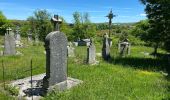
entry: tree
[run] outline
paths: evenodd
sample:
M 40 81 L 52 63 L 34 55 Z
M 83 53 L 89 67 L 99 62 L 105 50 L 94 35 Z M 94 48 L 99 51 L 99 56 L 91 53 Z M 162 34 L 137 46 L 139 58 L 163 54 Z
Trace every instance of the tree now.
M 70 27 L 64 19 L 63 17 L 59 17 L 62 19 L 62 22 L 60 26 L 60 31 L 66 34 L 67 37 L 69 41 L 73 40 L 74 39 L 72 34 L 73 32 L 72 28 Z
M 6 31 L 6 28 L 10 26 L 11 26 L 13 25 L 9 22 L 11 21 L 8 21 L 4 14 L 3 15 L 2 11 L 0 11 L 0 35 L 4 35 Z
M 170 16 L 170 0 L 139 0 L 146 6 L 145 11 L 149 20 L 149 28 L 148 33 L 150 37 L 150 40 L 155 44 L 155 48 L 154 53 L 156 54 L 157 52 L 158 45 L 163 43 L 166 50 L 170 50 L 170 44 L 168 43 L 170 39 L 170 18 L 169 20 Z
M 79 12 L 74 12 L 73 14 L 74 22 L 73 33 L 74 39 L 79 39 L 77 38 L 81 39 L 86 38 L 90 38 L 95 36 L 96 28 L 96 26 L 90 22 L 89 15 L 88 13 L 84 13 L 82 16 Z
M 40 34 L 39 35 L 40 40 L 44 40 L 47 34 L 52 31 L 52 25 L 50 21 L 51 17 L 49 13 L 45 10 L 38 10 L 36 11 L 35 11 L 33 16 L 28 17 L 27 21 L 28 20 L 29 21 L 29 25 L 32 32 L 33 33 L 35 34 L 36 33 Z

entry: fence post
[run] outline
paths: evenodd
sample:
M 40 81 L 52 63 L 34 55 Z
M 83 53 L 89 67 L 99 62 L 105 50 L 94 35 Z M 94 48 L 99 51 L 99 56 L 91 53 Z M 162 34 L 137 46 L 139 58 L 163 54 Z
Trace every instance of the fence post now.
M 33 90 L 32 78 L 32 57 L 31 59 L 31 63 L 30 68 L 31 74 L 30 72 L 31 76 L 31 92 L 32 100 L 33 100 L 33 93 L 32 88 Z
M 2 66 L 3 74 L 2 72 L 3 76 L 3 85 L 5 91 L 5 76 L 4 65 L 4 61 L 2 59 Z

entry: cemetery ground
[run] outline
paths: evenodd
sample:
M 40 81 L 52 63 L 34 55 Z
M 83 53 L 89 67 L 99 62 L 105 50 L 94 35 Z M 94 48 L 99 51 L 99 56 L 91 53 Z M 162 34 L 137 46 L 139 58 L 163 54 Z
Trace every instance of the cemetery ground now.
M 167 61 L 162 58 L 156 58 L 151 55 L 147 55 L 153 51 L 153 48 L 142 46 L 131 46 L 131 55 L 123 58 L 119 57 L 117 53 L 117 48 L 114 44 L 111 49 L 111 57 L 112 57 L 109 61 L 105 61 L 99 56 L 97 56 L 97 60 L 101 62 L 97 65 L 93 65 L 93 66 L 85 64 L 86 54 L 87 47 L 83 46 L 75 47 L 75 58 L 68 58 L 68 76 L 74 78 L 79 79 L 84 82 L 79 85 L 71 89 L 61 92 L 53 92 L 48 94 L 44 99 L 47 100 L 107 100 L 162 100 L 166 100 L 170 99 L 170 82 L 168 77 L 165 71 L 168 66 Z M 6 90 L 3 89 L 2 68 L 2 61 L 3 59 L 5 70 L 5 80 L 6 84 L 13 80 L 20 79 L 30 76 L 30 61 L 32 58 L 33 64 L 33 75 L 42 74 L 40 73 L 45 73 L 45 59 L 44 48 L 43 43 L 36 45 L 27 44 L 26 39 L 22 41 L 27 45 L 21 48 L 17 48 L 17 51 L 19 51 L 24 55 L 12 56 L 1 56 L 0 59 L 1 63 L 0 64 L 0 100 L 8 100 L 17 99 L 12 95 L 17 95 L 17 89 L 10 87 L 6 87 Z M 96 42 L 96 53 L 101 53 L 102 44 Z M 159 48 L 159 53 L 163 55 L 163 54 L 167 53 Z M 0 48 L 1 51 L 4 48 Z M 2 40 L 2 36 L 0 39 Z

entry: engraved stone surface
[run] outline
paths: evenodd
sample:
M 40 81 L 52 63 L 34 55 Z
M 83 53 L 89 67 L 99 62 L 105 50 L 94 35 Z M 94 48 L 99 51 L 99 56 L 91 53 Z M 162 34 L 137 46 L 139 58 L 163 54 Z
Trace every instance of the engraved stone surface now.
M 15 42 L 14 33 L 13 33 L 11 28 L 9 28 L 8 27 L 7 32 L 5 35 L 5 40 L 4 44 L 5 42 L 4 46 L 4 50 L 3 54 L 6 55 L 15 55 L 16 53 L 15 46 Z
M 103 43 L 102 52 L 102 56 L 104 60 L 109 60 L 110 56 L 110 47 L 108 39 L 108 35 L 106 33 L 104 36 Z
M 90 64 L 95 64 L 96 62 L 96 49 L 94 44 L 92 43 L 90 43 L 89 47 L 87 49 L 87 63 Z
M 67 47 L 68 55 L 68 57 L 74 57 L 75 55 L 74 51 L 75 49 L 72 45 L 72 43 L 70 41 Z
M 66 82 L 67 78 L 67 39 L 64 33 L 62 33 L 58 31 L 56 31 L 49 33 L 46 37 L 45 41 L 46 57 L 46 75 L 43 80 L 43 87 L 47 89 L 52 86 L 56 84 L 61 82 Z M 66 84 L 66 83 L 63 85 L 65 86 L 60 87 L 64 89 Z

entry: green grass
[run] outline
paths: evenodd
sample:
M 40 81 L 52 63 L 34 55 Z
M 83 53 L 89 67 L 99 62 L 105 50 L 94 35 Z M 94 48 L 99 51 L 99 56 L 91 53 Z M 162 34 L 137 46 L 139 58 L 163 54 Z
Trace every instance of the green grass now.
M 83 61 L 79 60 L 79 63 L 77 63 L 77 60 L 69 59 L 68 72 L 70 77 L 76 78 L 84 81 L 83 82 L 83 83 L 76 87 L 61 93 L 55 93 L 48 94 L 45 100 L 96 100 L 148 100 L 156 100 L 169 99 L 170 97 L 168 95 L 170 92 L 168 88 L 170 84 L 166 77 L 159 72 L 159 68 L 156 70 L 151 68 L 145 69 L 139 68 L 139 63 L 140 65 L 144 64 L 146 68 L 152 66 L 159 67 L 159 65 L 153 63 L 157 62 L 152 62 L 152 59 L 158 60 L 149 55 L 147 57 L 140 54 L 135 54 L 119 60 L 121 62 L 117 63 L 116 59 L 119 59 L 118 55 L 115 55 L 115 61 L 111 61 L 107 62 L 106 61 L 102 61 L 100 57 L 96 59 L 100 60 L 100 64 L 95 66 L 91 66 L 83 64 Z M 76 50 L 79 51 L 79 59 L 81 58 L 82 59 L 86 58 L 85 51 L 86 53 L 86 48 L 84 47 L 77 47 Z M 139 50 L 135 53 L 141 52 L 144 50 L 148 52 L 152 52 L 152 49 L 147 47 L 133 47 L 132 50 Z M 143 62 L 139 60 L 135 61 L 134 57 L 139 57 L 136 55 L 140 55 L 139 58 L 147 59 L 151 62 Z M 130 60 L 130 64 L 125 64 L 123 63 L 128 63 L 122 60 L 122 59 L 126 59 L 131 58 L 129 57 L 134 58 L 134 59 Z M 134 65 L 129 65 L 132 64 L 135 63 Z M 145 49 L 140 49 L 143 48 Z
M 77 57 L 68 59 L 68 76 L 70 77 L 79 79 L 83 81 L 83 83 L 69 90 L 60 93 L 56 92 L 50 93 L 43 99 L 48 100 L 162 100 L 166 100 L 170 99 L 170 89 L 169 91 L 170 83 L 169 78 L 163 75 L 160 71 L 165 71 L 168 65 L 166 60 L 159 58 L 155 58 L 150 55 L 146 56 L 140 52 L 146 52 L 150 53 L 154 50 L 149 47 L 132 46 L 131 55 L 126 57 L 119 57 L 116 46 L 114 45 L 111 50 L 111 54 L 112 58 L 108 61 L 103 61 L 101 57 L 97 57 L 97 60 L 100 61 L 99 65 L 92 66 L 85 64 L 87 48 L 85 47 L 76 47 L 75 52 Z M 0 61 L 4 61 L 5 69 L 5 77 L 7 84 L 12 80 L 14 80 L 30 76 L 30 61 L 32 57 L 33 63 L 33 75 L 44 73 L 45 71 L 45 62 L 44 45 L 34 46 L 28 44 L 25 39 L 23 42 L 28 46 L 21 48 L 16 49 L 25 55 L 19 56 L 6 56 L 0 57 Z M 0 100 L 9 100 L 14 99 L 7 93 L 2 89 L 0 89 Z M 97 50 L 96 51 L 97 53 L 101 52 L 101 43 L 96 45 Z M 2 74 L 0 74 L 0 88 L 2 88 Z M 2 63 L 0 62 L 0 72 L 2 72 Z M 160 49 L 159 50 L 160 53 L 167 53 Z

